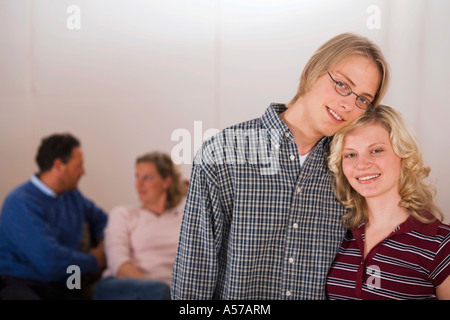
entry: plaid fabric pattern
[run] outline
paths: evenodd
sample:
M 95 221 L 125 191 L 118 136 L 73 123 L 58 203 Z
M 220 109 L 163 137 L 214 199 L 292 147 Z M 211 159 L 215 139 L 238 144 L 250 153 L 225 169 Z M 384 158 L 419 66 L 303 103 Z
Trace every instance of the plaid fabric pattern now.
M 278 116 L 287 106 L 280 104 L 271 104 L 262 117 L 227 128 L 205 142 L 195 157 L 191 177 L 191 181 L 181 227 L 179 243 L 172 276 L 172 299 L 325 299 L 325 282 L 327 273 L 345 233 L 340 219 L 345 210 L 336 200 L 332 191 L 326 159 L 329 138 L 325 137 L 314 147 L 301 169 L 299 156 L 292 133 Z

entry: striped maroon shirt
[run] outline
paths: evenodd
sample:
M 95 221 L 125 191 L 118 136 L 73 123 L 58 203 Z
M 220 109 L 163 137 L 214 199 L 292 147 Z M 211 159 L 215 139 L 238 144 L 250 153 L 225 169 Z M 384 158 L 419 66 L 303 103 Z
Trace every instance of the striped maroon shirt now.
M 363 259 L 365 224 L 360 226 L 347 233 L 342 243 L 338 253 L 329 271 L 326 286 L 328 299 L 358 299 L 367 300 L 390 299 L 436 299 L 436 289 L 450 274 L 450 226 L 437 221 L 431 224 L 424 224 L 411 217 L 393 231 L 387 238 L 379 243 L 370 251 L 365 260 Z

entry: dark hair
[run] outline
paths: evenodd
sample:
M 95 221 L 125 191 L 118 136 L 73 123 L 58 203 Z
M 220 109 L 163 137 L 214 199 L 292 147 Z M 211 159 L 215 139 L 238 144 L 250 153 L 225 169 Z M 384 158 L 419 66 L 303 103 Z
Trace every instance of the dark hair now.
M 182 179 L 181 174 L 178 167 L 174 164 L 170 156 L 163 152 L 154 151 L 140 156 L 136 159 L 136 165 L 143 162 L 149 162 L 154 163 L 159 174 L 163 179 L 169 177 L 173 178 L 171 184 L 167 192 L 167 199 L 166 208 L 168 209 L 176 207 L 182 200 L 184 196 L 185 185 L 183 183 Z
M 76 147 L 80 146 L 79 140 L 67 132 L 63 134 L 55 134 L 45 137 L 41 140 L 41 144 L 39 148 L 35 159 L 38 165 L 41 174 L 51 169 L 55 160 L 60 158 L 63 163 L 67 163 L 70 159 L 72 154 L 72 150 Z

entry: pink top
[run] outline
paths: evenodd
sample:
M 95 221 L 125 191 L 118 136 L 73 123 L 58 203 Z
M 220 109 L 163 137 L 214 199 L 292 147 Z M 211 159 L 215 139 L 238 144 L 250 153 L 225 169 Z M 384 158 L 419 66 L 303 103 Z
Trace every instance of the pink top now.
M 130 262 L 138 268 L 148 279 L 164 281 L 170 285 L 171 274 L 178 244 L 180 226 L 184 208 L 184 200 L 178 207 L 168 210 L 159 216 L 145 209 L 137 207 L 126 207 L 122 206 L 114 208 L 109 215 L 108 223 L 105 230 L 105 248 L 107 259 L 107 269 L 103 272 L 103 277 L 110 276 L 115 276 L 120 267 L 126 262 Z

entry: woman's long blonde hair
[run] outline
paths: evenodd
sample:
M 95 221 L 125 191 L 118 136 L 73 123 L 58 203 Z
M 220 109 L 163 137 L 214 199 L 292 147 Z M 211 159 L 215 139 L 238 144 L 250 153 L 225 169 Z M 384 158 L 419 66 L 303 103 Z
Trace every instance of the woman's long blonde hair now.
M 381 125 L 388 131 L 393 149 L 396 155 L 401 158 L 402 167 L 399 184 L 399 191 L 401 198 L 399 206 L 407 209 L 410 215 L 424 223 L 431 223 L 438 219 L 443 220 L 442 210 L 434 202 L 436 191 L 435 186 L 425 181 L 430 171 L 429 167 L 424 165 L 421 153 L 417 139 L 405 123 L 401 113 L 386 105 L 380 105 L 375 108 L 368 109 L 365 114 L 336 133 L 330 146 L 330 153 L 328 159 L 329 168 L 333 173 L 332 183 L 338 201 L 350 210 L 343 217 L 343 223 L 346 228 L 352 229 L 367 221 L 368 217 L 365 199 L 351 187 L 342 170 L 342 153 L 345 136 L 356 129 L 371 123 L 376 123 Z

